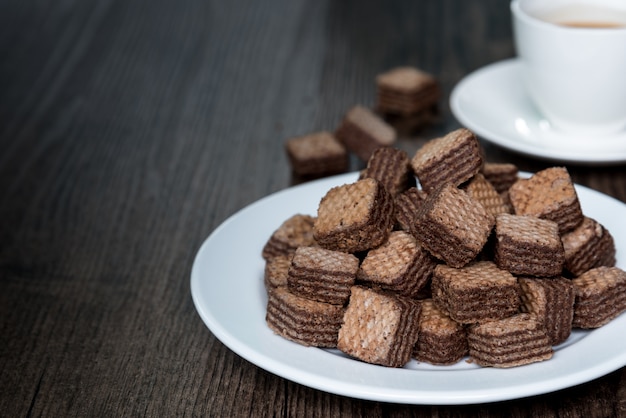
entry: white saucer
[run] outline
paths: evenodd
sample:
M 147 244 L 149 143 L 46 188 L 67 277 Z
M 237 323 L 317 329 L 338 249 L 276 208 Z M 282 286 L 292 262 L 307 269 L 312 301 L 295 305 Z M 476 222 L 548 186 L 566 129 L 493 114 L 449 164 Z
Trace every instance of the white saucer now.
M 523 88 L 519 73 L 520 62 L 516 59 L 510 59 L 489 65 L 468 75 L 455 86 L 450 97 L 450 107 L 457 120 L 482 138 L 495 144 L 516 152 L 546 159 L 565 162 L 613 164 L 626 162 L 626 131 L 602 137 L 576 136 L 557 130 L 541 115 L 527 96 Z

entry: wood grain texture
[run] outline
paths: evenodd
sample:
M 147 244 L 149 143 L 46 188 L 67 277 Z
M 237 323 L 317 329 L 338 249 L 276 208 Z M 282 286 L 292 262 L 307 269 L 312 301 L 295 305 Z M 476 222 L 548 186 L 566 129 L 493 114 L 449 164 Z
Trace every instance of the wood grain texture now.
M 414 136 L 402 138 L 398 145 L 412 154 L 424 141 L 459 127 L 446 104 L 451 89 L 467 73 L 489 63 L 513 56 L 508 3 L 500 0 L 344 1 L 152 1 L 6 0 L 0 3 L 0 272 L 0 416 L 292 416 L 489 417 L 624 416 L 626 412 L 626 373 L 624 368 L 587 384 L 542 396 L 493 404 L 448 407 L 399 405 L 351 399 L 314 390 L 270 374 L 232 353 L 207 330 L 194 309 L 189 287 L 190 266 L 201 243 L 226 218 L 253 201 L 292 184 L 283 146 L 285 139 L 317 130 L 334 130 L 346 110 L 354 104 L 373 105 L 375 74 L 397 65 L 411 64 L 437 75 L 444 89 L 440 121 Z M 576 181 L 626 202 L 626 167 L 567 166 Z M 522 170 L 535 171 L 554 164 L 515 155 L 485 143 L 488 160 L 515 162 Z

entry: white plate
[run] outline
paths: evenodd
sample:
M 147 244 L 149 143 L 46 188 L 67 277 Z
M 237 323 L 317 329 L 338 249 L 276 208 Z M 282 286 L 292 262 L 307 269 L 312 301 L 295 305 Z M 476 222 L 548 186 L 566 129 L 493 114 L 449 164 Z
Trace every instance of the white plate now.
M 613 164 L 626 162 L 626 131 L 607 136 L 595 137 L 584 136 L 578 137 L 557 130 L 540 114 L 525 92 L 519 75 L 520 63 L 517 59 L 510 59 L 489 65 L 470 74 L 458 83 L 453 90 L 450 97 L 450 108 L 459 122 L 486 140 L 516 152 L 549 160 L 590 164 Z
M 370 400 L 415 404 L 470 404 L 518 398 L 544 393 L 575 385 L 599 377 L 626 365 L 626 347 L 620 342 L 626 331 L 626 315 L 622 315 L 605 326 L 591 332 L 578 330 L 563 344 L 555 348 L 554 357 L 547 361 L 510 369 L 481 368 L 463 361 L 451 366 L 434 366 L 412 360 L 406 367 L 397 369 L 368 364 L 349 358 L 336 351 L 301 346 L 276 335 L 265 325 L 266 298 L 263 281 L 264 261 L 261 256 L 262 248 L 273 232 L 287 218 L 297 213 L 315 215 L 320 199 L 331 187 L 356 181 L 357 173 L 351 173 L 309 183 L 284 190 L 264 198 L 234 214 L 214 231 L 202 245 L 195 259 L 191 274 L 191 292 L 197 311 L 215 336 L 236 353 L 254 364 L 275 374 L 310 387 L 341 395 Z M 584 213 L 602 223 L 614 236 L 617 247 L 618 267 L 626 268 L 626 232 L 622 221 L 626 218 L 626 204 L 587 188 L 576 186 Z

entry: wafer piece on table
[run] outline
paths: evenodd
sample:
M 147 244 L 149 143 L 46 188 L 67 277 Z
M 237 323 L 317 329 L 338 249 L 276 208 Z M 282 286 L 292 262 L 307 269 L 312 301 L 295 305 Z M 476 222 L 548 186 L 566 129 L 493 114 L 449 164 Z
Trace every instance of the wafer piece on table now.
M 411 161 L 411 166 L 425 192 L 430 193 L 445 183 L 452 183 L 455 187 L 460 185 L 478 173 L 483 164 L 483 158 L 477 137 L 469 130 L 462 128 L 451 132 L 443 137 L 430 140 L 417 150 Z
M 582 223 L 573 230 L 566 233 L 561 236 L 562 241 L 565 253 L 565 268 L 575 276 L 578 276 L 590 269 L 601 266 L 614 266 L 616 262 L 616 250 L 614 240 L 612 236 L 604 226 L 592 218 L 585 217 Z
M 497 267 L 492 261 L 479 261 L 459 269 L 441 264 L 435 268 L 432 279 L 432 297 L 437 307 L 445 312 L 454 320 L 463 324 L 478 323 L 510 316 L 517 312 L 520 306 L 519 287 L 517 279 L 510 273 Z
M 565 341 L 571 333 L 575 298 L 574 287 L 571 280 L 561 277 L 549 278 L 522 277 L 518 279 L 521 289 L 522 311 L 533 314 L 544 325 L 549 339 L 550 345 L 557 345 Z
M 485 162 L 481 170 L 481 172 L 484 176 L 486 180 L 490 182 L 499 193 L 507 192 L 510 187 L 518 180 L 518 175 L 519 171 L 516 165 L 509 163 L 501 163 Z
M 368 161 L 367 166 L 361 176 L 363 178 L 374 178 L 380 182 L 392 196 L 396 196 L 411 187 L 415 187 L 416 183 L 410 164 L 410 160 L 406 152 L 402 150 L 390 147 L 383 147 L 374 151 Z
M 486 211 L 482 205 L 469 197 L 465 191 L 459 189 L 448 183 L 430 194 L 421 206 L 418 212 L 414 223 L 413 232 L 419 243 L 437 258 L 442 260 L 453 267 L 462 267 L 471 261 L 480 253 L 488 238 L 494 223 L 494 217 Z
M 390 292 L 384 292 L 359 286 L 353 286 L 350 300 L 343 318 L 343 324 L 339 330 L 337 348 L 349 355 L 368 363 L 378 364 L 391 367 L 401 367 L 410 360 L 413 348 L 418 338 L 420 307 L 419 302 Z
M 392 113 L 388 113 L 378 110 L 378 111 L 386 122 L 395 129 L 398 136 L 410 136 L 418 132 L 422 129 L 430 125 L 437 123 L 441 118 L 441 113 L 438 104 L 434 104 L 429 108 L 413 114 L 407 115 Z
M 348 153 L 343 144 L 330 133 L 325 132 L 318 132 L 303 136 L 292 138 L 286 141 L 285 148 L 293 173 L 303 178 L 316 178 L 346 172 L 349 164 Z
M 578 277 L 572 280 L 576 294 L 573 323 L 573 327 L 589 329 L 601 327 L 606 324 L 626 310 L 626 272 L 618 267 L 611 267 L 601 266 L 587 271 Z
M 308 215 L 296 214 L 284 221 L 273 233 L 264 246 L 262 253 L 263 258 L 267 260 L 276 256 L 293 254 L 298 246 L 308 246 L 315 245 L 315 241 L 313 235 L 313 227 L 315 218 Z
M 377 180 L 369 178 L 353 183 L 335 187 L 329 190 L 326 195 L 322 198 L 318 208 L 318 215 L 314 225 L 314 236 L 317 243 L 324 248 L 352 253 L 363 251 L 379 246 L 386 240 L 393 226 L 394 220 L 394 209 L 392 197 Z
M 266 262 L 264 272 L 264 282 L 265 286 L 268 291 L 275 287 L 287 286 L 288 273 L 293 256 L 293 253 L 288 255 L 282 255 L 270 258 Z
M 443 311 L 436 306 L 432 299 L 421 300 L 421 310 L 419 324 L 418 339 L 414 349 L 413 356 L 416 360 L 437 365 L 447 365 L 456 363 L 468 354 L 467 335 L 465 327 L 453 320 Z
M 523 275 L 543 277 L 560 276 L 564 265 L 564 251 L 558 232 L 558 226 L 555 222 L 530 216 L 526 216 L 507 214 L 502 214 L 496 217 L 495 236 L 495 262 L 499 267 L 517 275 Z
M 334 304 L 343 305 L 347 302 L 350 296 L 350 288 L 354 284 L 359 266 L 359 261 L 354 255 L 317 247 L 299 247 L 294 254 L 288 273 L 287 281 L 289 290 L 296 295 L 313 300 Z
M 379 116 L 366 107 L 358 105 L 350 109 L 345 115 L 340 125 L 336 130 L 335 135 L 345 146 L 362 160 L 367 162 L 375 150 L 381 147 L 388 147 L 395 143 L 397 136 L 395 129 L 386 122 Z
M 342 323 L 345 310 L 344 306 L 315 301 L 292 294 L 286 287 L 277 287 L 268 292 L 268 300 L 266 312 L 266 323 L 275 333 L 287 339 L 303 345 L 328 348 L 336 348 L 338 333 Z
M 510 209 L 502 197 L 497 191 L 492 184 L 488 182 L 482 174 L 478 173 L 468 182 L 467 182 L 463 188 L 471 198 L 477 201 L 484 206 L 486 210 L 494 216 L 496 216 L 502 213 L 509 213 Z
M 469 354 L 472 361 L 482 366 L 504 368 L 514 367 L 550 359 L 554 353 L 542 323 L 532 315 L 527 313 L 521 313 L 510 317 L 494 321 L 487 322 L 469 327 L 468 332 L 468 338 Z
M 438 82 L 434 76 L 416 68 L 408 66 L 397 67 L 380 74 L 376 78 L 377 92 L 377 110 L 382 113 L 391 114 L 399 114 L 404 116 L 408 116 L 417 114 L 431 110 L 436 105 L 441 96 L 441 90 Z
M 421 205 L 428 195 L 422 190 L 416 187 L 412 187 L 395 197 L 394 201 L 395 213 L 394 211 L 395 219 L 395 224 L 398 229 L 408 232 L 412 232 L 413 227 L 418 210 Z
M 391 290 L 408 297 L 416 298 L 429 281 L 437 262 L 427 251 L 420 246 L 412 235 L 403 231 L 393 231 L 385 243 L 378 247 L 369 251 L 361 264 L 356 279 L 366 282 L 373 283 L 384 289 Z
M 558 224 L 560 234 L 570 231 L 579 225 L 583 220 L 583 215 L 579 200 L 573 183 L 566 168 L 562 167 L 552 167 L 536 173 L 528 179 L 521 179 L 509 188 L 509 197 L 516 215 L 529 215 L 554 221 Z

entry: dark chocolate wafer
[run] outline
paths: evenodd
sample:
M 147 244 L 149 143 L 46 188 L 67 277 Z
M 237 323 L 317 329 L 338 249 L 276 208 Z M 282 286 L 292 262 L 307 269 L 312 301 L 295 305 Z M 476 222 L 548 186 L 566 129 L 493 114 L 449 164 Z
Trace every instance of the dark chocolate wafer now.
M 359 266 L 359 261 L 354 255 L 317 247 L 299 247 L 294 254 L 288 273 L 287 281 L 289 290 L 295 294 L 310 299 L 333 304 L 345 305 L 350 295 L 350 288 L 354 284 Z
M 304 178 L 308 177 L 313 178 L 346 172 L 349 164 L 348 153 L 344 145 L 329 132 L 318 132 L 303 136 L 292 138 L 286 141 L 285 148 L 293 173 Z
M 428 252 L 420 246 L 412 235 L 403 231 L 393 231 L 383 245 L 369 251 L 361 264 L 357 276 L 358 280 L 375 284 L 384 289 L 392 290 L 407 297 L 416 298 L 429 281 L 437 262 Z
M 570 231 L 579 225 L 584 218 L 578 197 L 573 183 L 566 168 L 562 167 L 551 167 L 536 173 L 528 179 L 521 179 L 509 188 L 509 197 L 516 215 L 529 215 L 554 221 L 558 224 L 560 234 Z
M 432 297 L 437 306 L 444 311 L 454 320 L 463 324 L 477 323 L 507 317 L 517 312 L 520 305 L 519 292 L 519 285 L 516 278 L 508 272 L 500 269 L 491 261 L 479 261 L 459 269 L 440 264 L 434 270 L 432 281 Z
M 413 348 L 418 338 L 420 306 L 417 301 L 389 292 L 384 292 L 359 286 L 353 286 L 350 300 L 343 319 L 343 324 L 339 330 L 337 347 L 346 354 L 366 362 L 392 367 L 401 367 L 410 360 Z
M 579 276 L 586 271 L 592 268 L 602 266 L 614 267 L 616 260 L 616 250 L 613 237 L 604 226 L 592 218 L 586 217 L 582 223 L 577 227 L 561 236 L 565 254 L 565 268 L 575 276 Z
M 507 214 L 501 214 L 496 217 L 495 238 L 495 261 L 499 267 L 517 275 L 524 275 L 546 277 L 557 276 L 561 274 L 564 266 L 564 250 L 558 232 L 558 226 L 555 222 L 530 216 L 526 216 Z
M 314 225 L 314 236 L 317 243 L 324 248 L 352 253 L 368 250 L 382 244 L 387 238 L 393 226 L 394 220 L 394 209 L 392 197 L 378 181 L 370 177 L 353 183 L 335 187 L 329 190 L 326 195 L 322 198 L 318 208 L 318 215 Z
M 313 227 L 315 218 L 309 215 L 297 214 L 284 221 L 273 233 L 264 246 L 262 253 L 263 258 L 266 260 L 276 256 L 293 254 L 298 246 L 311 246 L 316 244 L 313 235 Z
M 411 161 L 411 165 L 423 189 L 428 193 L 446 183 L 451 183 L 455 186 L 459 186 L 479 172 L 484 162 L 477 137 L 469 130 L 462 128 L 451 132 L 443 137 L 431 140 L 418 149 Z
M 522 277 L 518 279 L 520 284 L 522 304 L 522 311 L 530 313 L 536 316 L 544 324 L 551 345 L 556 345 L 565 341 L 571 333 L 574 308 L 575 294 L 573 285 L 571 280 L 561 277 L 549 278 Z
M 521 313 L 510 317 L 494 321 L 487 322 L 469 327 L 468 332 L 468 338 L 469 354 L 472 361 L 483 366 L 503 368 L 514 367 L 550 359 L 554 353 L 542 323 L 532 315 L 527 313 Z
M 611 267 L 601 266 L 587 271 L 578 277 L 572 280 L 576 294 L 574 309 L 573 327 L 581 328 L 597 328 L 606 324 L 626 310 L 626 272 L 618 267 Z
M 361 176 L 363 178 L 373 178 L 379 181 L 393 197 L 416 185 L 415 177 L 410 166 L 410 160 L 408 154 L 402 150 L 390 147 L 383 147 L 374 151 L 368 161 L 367 166 Z
M 275 333 L 287 339 L 303 345 L 330 348 L 336 348 L 338 333 L 342 323 L 345 309 L 343 306 L 314 301 L 293 294 L 285 287 L 277 287 L 268 292 L 268 300 L 266 314 L 266 323 Z
M 419 209 L 414 223 L 413 232 L 419 243 L 436 257 L 455 267 L 461 267 L 471 261 L 479 254 L 486 242 L 494 223 L 494 217 L 486 211 L 482 205 L 469 197 L 465 191 L 459 189 L 448 183 L 430 194 Z
M 416 68 L 407 66 L 394 68 L 381 74 L 376 77 L 377 90 L 377 110 L 384 113 L 407 115 L 411 115 L 422 112 L 436 105 L 441 96 L 441 90 L 438 82 L 434 76 Z
M 419 208 L 428 195 L 422 190 L 416 187 L 412 187 L 404 192 L 396 196 L 394 200 L 395 212 L 394 210 L 396 228 L 408 232 L 412 232 L 417 214 Z
M 359 105 L 350 109 L 344 117 L 340 125 L 336 130 L 335 135 L 347 148 L 364 161 L 368 161 L 374 151 L 379 148 L 394 145 L 397 135 L 395 129 L 368 108 Z
M 432 299 L 421 300 L 421 309 L 419 325 L 418 339 L 414 348 L 413 357 L 418 361 L 425 362 L 437 365 L 447 365 L 456 363 L 468 354 L 467 336 L 465 327 L 453 320 L 443 311 L 436 306 Z

